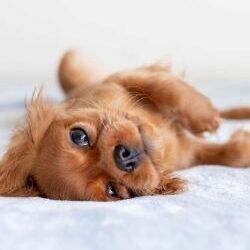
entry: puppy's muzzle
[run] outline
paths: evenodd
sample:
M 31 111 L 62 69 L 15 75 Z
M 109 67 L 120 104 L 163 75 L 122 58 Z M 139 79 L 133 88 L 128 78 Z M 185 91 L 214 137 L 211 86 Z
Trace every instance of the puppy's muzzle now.
M 121 145 L 117 145 L 114 150 L 114 159 L 116 164 L 118 168 L 122 170 L 122 171 L 131 172 L 139 165 L 141 157 L 141 153 L 137 150 L 133 148 L 128 147 Z

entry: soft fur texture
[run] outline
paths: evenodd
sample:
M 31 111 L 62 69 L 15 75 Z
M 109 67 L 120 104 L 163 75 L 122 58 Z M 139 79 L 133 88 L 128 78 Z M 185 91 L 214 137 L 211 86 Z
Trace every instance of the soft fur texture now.
M 67 95 L 66 101 L 59 105 L 52 104 L 49 100 L 43 98 L 41 93 L 35 94 L 31 102 L 28 106 L 25 124 L 15 132 L 8 149 L 0 164 L 0 195 L 5 196 L 40 196 L 55 199 L 80 200 L 92 200 L 105 201 L 130 198 L 139 195 L 174 194 L 185 190 L 185 181 L 173 176 L 173 171 L 202 164 L 218 164 L 235 167 L 250 167 L 250 133 L 246 131 L 236 131 L 229 141 L 223 144 L 218 144 L 207 142 L 200 135 L 207 131 L 212 132 L 217 129 L 222 117 L 241 118 L 250 118 L 249 108 L 237 109 L 220 113 L 212 104 L 209 99 L 192 88 L 183 77 L 174 74 L 169 65 L 155 64 L 114 74 L 107 77 L 96 75 L 94 70 L 77 52 L 68 52 L 63 56 L 59 69 L 59 77 L 61 84 Z M 132 148 L 136 148 L 141 153 L 139 166 L 129 173 L 119 169 L 114 159 L 114 150 L 117 145 L 125 145 Z M 90 143 L 88 148 L 80 148 L 73 144 L 70 138 L 70 131 L 74 128 L 82 128 L 87 132 Z M 111 196 L 107 191 L 111 182 L 116 192 L 115 197 Z

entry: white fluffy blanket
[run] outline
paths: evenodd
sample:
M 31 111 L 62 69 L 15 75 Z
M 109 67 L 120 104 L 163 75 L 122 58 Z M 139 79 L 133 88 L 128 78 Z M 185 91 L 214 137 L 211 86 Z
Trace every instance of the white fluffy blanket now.
M 82 202 L 56 201 L 39 198 L 0 198 L 0 250 L 27 250 L 31 249 L 52 250 L 58 249 L 62 250 L 115 249 L 138 249 L 207 250 L 222 250 L 227 249 L 250 250 L 250 169 L 236 169 L 219 166 L 200 166 L 177 173 L 189 180 L 189 190 L 183 194 L 172 196 L 142 197 L 124 201 L 104 203 L 100 202 Z M 30 87 L 5 85 L 2 89 L 0 96 L 0 149 L 2 153 L 8 140 L 11 129 L 23 110 L 21 103 Z M 212 140 L 225 140 L 235 128 L 250 127 L 250 122 L 226 122 Z M 226 106 L 238 103 L 244 93 L 245 101 L 250 95 L 249 87 L 236 98 L 235 92 L 231 90 L 232 98 L 223 102 L 217 91 L 215 95 L 215 102 L 221 106 Z

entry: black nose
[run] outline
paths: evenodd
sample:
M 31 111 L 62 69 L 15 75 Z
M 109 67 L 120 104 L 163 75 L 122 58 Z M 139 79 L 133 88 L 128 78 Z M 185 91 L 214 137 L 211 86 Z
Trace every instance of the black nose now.
M 129 172 L 133 171 L 139 164 L 140 160 L 140 152 L 139 152 L 135 149 L 130 148 L 122 145 L 117 145 L 114 150 L 114 159 L 116 163 L 116 164 L 120 169 L 124 171 Z

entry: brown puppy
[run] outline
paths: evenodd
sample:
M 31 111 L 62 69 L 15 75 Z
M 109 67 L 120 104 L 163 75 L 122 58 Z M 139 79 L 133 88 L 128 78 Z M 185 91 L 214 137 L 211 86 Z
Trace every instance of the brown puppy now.
M 5 196 L 40 196 L 55 199 L 80 200 L 94 200 L 105 201 L 130 198 L 137 195 L 170 194 L 178 193 L 184 189 L 185 181 L 174 177 L 170 174 L 176 170 L 202 164 L 218 164 L 237 167 L 245 167 L 250 166 L 250 133 L 243 131 L 236 132 L 226 144 L 217 144 L 208 142 L 195 135 L 208 131 L 213 132 L 219 127 L 220 114 L 207 98 L 189 86 L 183 78 L 173 74 L 168 66 L 157 64 L 114 74 L 101 80 L 99 76 L 95 75 L 85 61 L 77 53 L 69 52 L 63 57 L 59 70 L 60 82 L 68 97 L 65 102 L 57 106 L 42 98 L 40 94 L 33 98 L 27 112 L 26 122 L 23 128 L 19 128 L 14 135 L 7 151 L 0 164 L 0 195 Z

